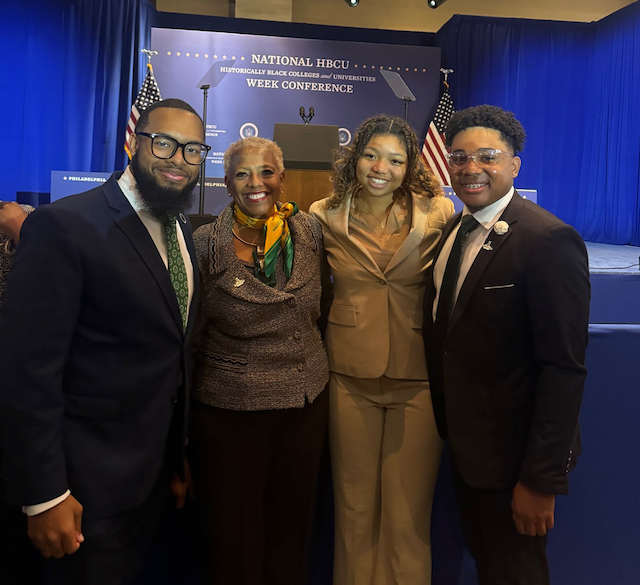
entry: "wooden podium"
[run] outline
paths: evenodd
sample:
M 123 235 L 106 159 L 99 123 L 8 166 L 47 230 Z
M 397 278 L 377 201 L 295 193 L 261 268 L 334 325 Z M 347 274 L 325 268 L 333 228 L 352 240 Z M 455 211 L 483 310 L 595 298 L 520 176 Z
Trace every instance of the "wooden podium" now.
M 311 204 L 315 201 L 321 199 L 330 195 L 332 191 L 332 184 L 330 179 L 332 172 L 327 170 L 307 170 L 294 169 L 290 170 L 286 170 L 281 201 L 295 201 L 300 210 L 307 212 Z
M 312 202 L 328 196 L 332 193 L 331 173 L 334 151 L 339 147 L 338 126 L 299 124 L 274 124 L 274 140 L 283 151 L 285 167 L 285 178 L 282 201 L 296 201 L 300 210 L 307 212 Z

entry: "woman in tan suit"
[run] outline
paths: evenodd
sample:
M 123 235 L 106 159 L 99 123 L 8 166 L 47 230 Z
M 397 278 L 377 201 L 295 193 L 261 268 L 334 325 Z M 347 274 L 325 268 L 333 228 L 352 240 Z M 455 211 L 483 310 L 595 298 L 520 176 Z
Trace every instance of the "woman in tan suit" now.
M 330 366 L 330 433 L 336 517 L 334 585 L 427 585 L 431 582 L 430 525 L 432 498 L 442 447 L 434 421 L 422 336 L 423 300 L 426 272 L 445 223 L 453 213 L 453 203 L 443 196 L 433 175 L 423 166 L 416 134 L 402 119 L 380 114 L 361 123 L 353 142 L 335 164 L 334 194 L 313 204 L 309 212 L 321 222 L 326 252 L 334 280 L 335 296 L 329 316 L 326 340 Z

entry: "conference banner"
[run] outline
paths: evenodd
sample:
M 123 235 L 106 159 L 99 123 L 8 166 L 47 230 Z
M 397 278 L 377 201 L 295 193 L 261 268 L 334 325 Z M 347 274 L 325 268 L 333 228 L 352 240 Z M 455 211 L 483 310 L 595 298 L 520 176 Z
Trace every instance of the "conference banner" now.
M 302 123 L 299 110 L 313 108 L 315 114 L 310 124 L 338 125 L 340 144 L 349 144 L 358 125 L 363 119 L 380 112 L 404 117 L 405 102 L 397 97 L 382 75 L 382 70 L 395 72 L 400 75 L 416 99 L 408 105 L 408 120 L 422 141 L 435 110 L 440 92 L 440 48 L 275 37 L 200 31 L 153 28 L 151 48 L 159 53 L 153 57 L 154 72 L 163 98 L 181 98 L 203 113 L 203 85 L 208 85 L 207 143 L 212 146 L 206 165 L 206 177 L 223 177 L 222 158 L 227 146 L 242 137 L 257 136 L 272 138 L 275 123 Z

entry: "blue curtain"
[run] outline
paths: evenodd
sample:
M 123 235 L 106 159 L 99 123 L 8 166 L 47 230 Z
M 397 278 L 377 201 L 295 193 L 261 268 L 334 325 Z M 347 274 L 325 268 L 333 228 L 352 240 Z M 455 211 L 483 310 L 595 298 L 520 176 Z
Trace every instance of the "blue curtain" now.
M 575 224 L 586 240 L 607 243 L 640 245 L 640 3 L 636 3 L 597 23 L 589 58 L 589 98 L 586 113 L 586 130 L 583 159 L 579 172 L 580 197 Z
M 517 187 L 538 189 L 540 204 L 576 227 L 587 241 L 640 245 L 640 1 L 597 23 L 575 23 L 455 16 L 438 32 L 437 43 L 443 50 L 442 65 L 454 69 L 450 89 L 457 109 L 482 103 L 496 104 L 514 111 L 529 133 Z M 0 156 L 11 163 L 4 169 L 0 199 L 12 199 L 17 191 L 49 192 L 51 170 L 108 171 L 124 168 L 123 133 L 130 107 L 145 74 L 141 48 L 149 47 L 151 25 L 194 27 L 194 17 L 157 13 L 147 0 L 49 0 L 43 2 L 0 0 L 0 100 L 5 140 L 0 142 Z M 341 39 L 351 29 L 261 22 L 261 34 L 284 34 Z M 256 21 L 197 18 L 197 25 L 204 29 L 226 27 L 238 32 L 256 33 Z M 360 31 L 358 41 L 399 43 L 397 35 L 382 38 L 379 31 Z M 434 36 L 414 32 L 411 43 L 432 45 Z
M 147 0 L 47 0 L 47 2 L 11 2 L 10 8 L 2 6 L 0 24 L 0 99 L 5 140 L 0 142 L 0 153 L 4 161 L 12 161 L 3 174 L 1 199 L 13 199 L 18 191 L 50 192 L 50 170 L 105 171 L 124 167 L 126 158 L 123 148 L 124 130 L 133 98 L 140 87 L 146 61 L 139 49 L 150 46 L 150 27 L 156 11 Z
M 597 23 L 575 23 L 455 16 L 438 33 L 443 65 L 455 71 L 450 79 L 452 98 L 457 109 L 484 103 L 498 105 L 516 113 L 528 134 L 521 172 L 515 186 L 537 189 L 540 204 L 578 229 L 585 239 L 599 242 L 640 245 L 638 214 L 640 147 L 639 100 L 640 68 L 640 3 L 636 3 Z

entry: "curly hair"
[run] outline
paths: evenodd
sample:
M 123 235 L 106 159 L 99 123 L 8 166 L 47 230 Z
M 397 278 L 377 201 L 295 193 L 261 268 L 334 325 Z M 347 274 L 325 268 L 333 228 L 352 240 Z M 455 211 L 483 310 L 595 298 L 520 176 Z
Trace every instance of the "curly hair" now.
M 231 168 L 231 160 L 233 156 L 242 150 L 252 148 L 264 150 L 272 154 L 276 163 L 276 170 L 278 174 L 282 173 L 284 170 L 283 154 L 281 148 L 273 141 L 265 138 L 257 137 L 247 137 L 239 140 L 231 144 L 224 153 L 223 164 L 225 176 L 229 176 Z
M 416 134 L 408 124 L 400 118 L 385 114 L 380 114 L 364 120 L 357 130 L 352 144 L 343 148 L 338 153 L 338 157 L 334 162 L 332 179 L 334 186 L 333 194 L 328 198 L 326 205 L 328 209 L 339 207 L 344 201 L 347 196 L 357 197 L 362 188 L 356 177 L 356 169 L 357 163 L 367 145 L 375 135 L 389 135 L 396 136 L 405 147 L 407 154 L 407 169 L 402 183 L 398 191 L 402 194 L 407 195 L 414 194 L 418 196 L 432 197 L 444 195 L 433 173 L 425 167 L 420 155 L 420 149 Z
M 471 127 L 482 127 L 492 129 L 499 132 L 502 140 L 512 148 L 514 155 L 523 150 L 526 138 L 526 134 L 522 125 L 515 117 L 513 113 L 499 107 L 484 104 L 479 106 L 471 107 L 454 113 L 449 120 L 445 129 L 445 137 L 446 145 L 450 148 L 455 135 Z

